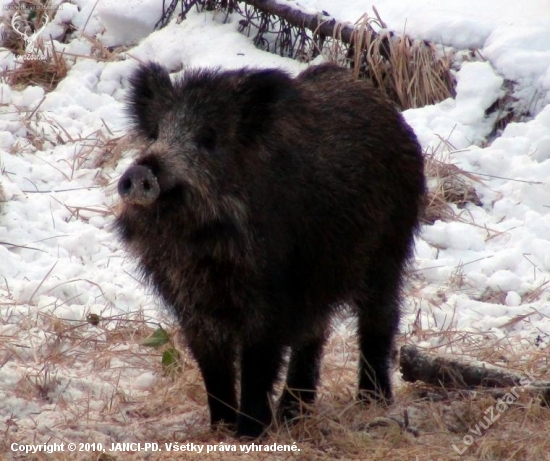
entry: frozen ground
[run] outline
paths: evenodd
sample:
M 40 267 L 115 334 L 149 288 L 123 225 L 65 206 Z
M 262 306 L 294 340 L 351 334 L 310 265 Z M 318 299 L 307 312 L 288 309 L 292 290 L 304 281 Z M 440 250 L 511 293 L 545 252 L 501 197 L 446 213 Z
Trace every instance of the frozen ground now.
M 133 429 L 83 424 L 72 403 L 87 401 L 88 416 L 101 414 L 104 396 L 123 388 L 129 397 L 144 396 L 157 380 L 130 341 L 120 343 L 121 358 L 109 350 L 110 369 L 98 373 L 96 361 L 79 361 L 80 348 L 68 344 L 55 328 L 56 318 L 80 331 L 83 348 L 108 342 L 110 329 L 85 322 L 89 312 L 111 320 L 144 317 L 152 322 L 164 321 L 153 299 L 134 278 L 134 269 L 111 231 L 117 179 L 131 161 L 131 152 L 125 152 L 118 163 L 100 162 L 107 147 L 115 150 L 124 144 L 108 141 L 124 134 L 123 101 L 128 79 L 138 60 L 156 60 L 176 73 L 186 66 L 254 67 L 277 66 L 295 74 L 306 65 L 257 50 L 249 39 L 237 32 L 238 17 L 223 25 L 222 16 L 192 11 L 180 25 L 173 22 L 163 30 L 148 35 L 159 13 L 157 0 L 101 0 L 94 10 L 94 1 L 76 0 L 75 5 L 67 4 L 46 30 L 56 39 L 62 22 L 71 21 L 77 30 L 69 45 L 55 45 L 79 56 L 91 55 L 92 42 L 81 35 L 96 36 L 107 45 L 131 44 L 121 60 L 106 62 L 80 57 L 57 88 L 47 95 L 39 86 L 16 89 L 0 82 L 0 178 L 6 197 L 0 221 L 0 334 L 5 350 L 0 350 L 0 431 L 32 432 L 38 441 L 55 440 L 76 427 L 84 440 L 91 432 L 101 434 L 101 440 L 118 440 Z M 457 331 L 488 334 L 493 338 L 516 338 L 523 349 L 545 349 L 550 339 L 550 304 L 546 288 L 550 278 L 550 61 L 550 10 L 545 1 L 415 1 L 381 0 L 375 6 L 391 29 L 460 49 L 475 47 L 487 62 L 464 62 L 457 72 L 457 97 L 435 105 L 405 112 L 405 117 L 415 130 L 424 148 L 476 176 L 481 182 L 471 181 L 482 205 L 467 204 L 464 209 L 453 209 L 461 219 L 425 226 L 417 241 L 415 265 L 401 330 L 423 346 L 445 345 L 445 334 L 415 337 L 412 325 L 436 332 Z M 484 113 L 504 93 L 504 79 L 516 81 L 516 95 L 533 115 L 523 123 L 510 123 L 498 138 L 487 145 L 491 126 Z M 309 0 L 293 2 L 308 10 L 325 10 L 344 20 L 355 21 L 364 12 L 363 1 Z M 0 67 L 5 70 L 15 65 L 12 53 L 0 48 Z M 65 353 L 74 356 L 71 366 L 63 366 L 58 358 Z M 29 398 L 40 384 L 46 388 L 41 398 Z M 27 382 L 34 383 L 34 391 L 24 388 Z

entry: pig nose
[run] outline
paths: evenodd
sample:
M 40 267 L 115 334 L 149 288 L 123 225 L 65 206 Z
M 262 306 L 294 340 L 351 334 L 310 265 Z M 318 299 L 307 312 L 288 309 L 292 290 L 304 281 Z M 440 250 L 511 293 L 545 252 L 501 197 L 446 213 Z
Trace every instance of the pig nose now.
M 118 183 L 118 192 L 124 202 L 129 204 L 150 205 L 156 200 L 160 193 L 159 185 L 157 179 L 147 167 L 137 165 L 129 168 L 120 179 Z

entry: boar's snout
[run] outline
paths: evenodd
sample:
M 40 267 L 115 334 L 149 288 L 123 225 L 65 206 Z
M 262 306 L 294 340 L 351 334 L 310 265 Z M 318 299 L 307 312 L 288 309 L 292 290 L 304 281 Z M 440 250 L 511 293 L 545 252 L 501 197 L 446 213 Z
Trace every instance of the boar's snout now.
M 159 185 L 157 179 L 147 167 L 137 165 L 129 168 L 120 179 L 118 183 L 118 192 L 124 202 L 131 204 L 146 205 L 150 205 L 156 200 L 159 195 L 160 191 Z

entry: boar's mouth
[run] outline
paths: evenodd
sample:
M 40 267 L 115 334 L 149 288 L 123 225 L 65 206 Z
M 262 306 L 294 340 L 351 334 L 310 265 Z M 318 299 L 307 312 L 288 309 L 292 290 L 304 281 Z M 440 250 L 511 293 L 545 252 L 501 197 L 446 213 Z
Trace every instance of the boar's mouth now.
M 135 204 L 145 206 L 150 205 L 156 201 L 160 193 L 160 189 L 157 178 L 153 174 L 149 168 L 140 165 L 136 165 L 129 168 L 120 179 L 118 183 L 118 192 L 123 201 L 127 204 Z

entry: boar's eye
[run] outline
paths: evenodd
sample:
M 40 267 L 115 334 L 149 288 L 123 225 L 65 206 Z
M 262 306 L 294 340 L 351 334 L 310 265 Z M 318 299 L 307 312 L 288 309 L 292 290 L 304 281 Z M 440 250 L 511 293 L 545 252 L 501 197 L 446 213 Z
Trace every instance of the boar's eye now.
M 207 150 L 214 150 L 216 146 L 216 133 L 214 129 L 210 127 L 206 127 L 201 129 L 197 136 L 195 137 L 195 141 L 199 147 L 201 147 Z

